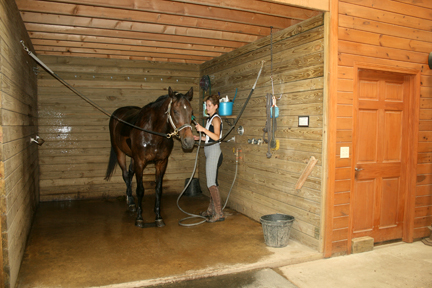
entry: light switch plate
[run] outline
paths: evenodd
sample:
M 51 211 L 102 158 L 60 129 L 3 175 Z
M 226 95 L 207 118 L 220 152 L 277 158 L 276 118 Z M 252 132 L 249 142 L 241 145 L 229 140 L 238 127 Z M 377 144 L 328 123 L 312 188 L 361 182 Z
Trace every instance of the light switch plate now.
M 349 158 L 349 147 L 340 147 L 340 158 Z
M 298 116 L 298 127 L 309 127 L 309 116 Z

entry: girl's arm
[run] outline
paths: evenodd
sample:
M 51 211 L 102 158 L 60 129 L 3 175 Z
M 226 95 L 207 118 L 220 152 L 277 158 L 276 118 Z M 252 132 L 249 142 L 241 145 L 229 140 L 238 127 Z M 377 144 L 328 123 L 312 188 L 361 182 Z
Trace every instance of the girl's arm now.
M 198 132 L 202 132 L 209 136 L 212 139 L 216 141 L 220 139 L 219 134 L 220 136 L 220 133 L 221 121 L 219 117 L 215 117 L 212 121 L 212 122 L 214 129 L 214 133 L 209 131 L 209 130 L 198 124 L 196 125 L 196 129 Z M 194 136 L 195 141 L 196 140 L 200 138 L 197 136 Z M 198 138 L 196 139 L 195 140 L 195 137 Z

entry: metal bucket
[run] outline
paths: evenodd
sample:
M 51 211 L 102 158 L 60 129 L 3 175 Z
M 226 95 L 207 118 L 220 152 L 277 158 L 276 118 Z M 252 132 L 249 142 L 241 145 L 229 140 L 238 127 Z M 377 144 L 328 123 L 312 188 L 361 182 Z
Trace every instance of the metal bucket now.
M 187 196 L 191 197 L 201 195 L 202 193 L 200 186 L 199 179 L 194 177 L 184 193 L 185 196 Z M 186 178 L 188 179 L 185 179 L 185 183 L 184 186 L 186 186 L 189 181 L 190 178 Z
M 283 214 L 272 214 L 268 215 L 265 215 L 260 218 L 260 222 L 262 223 L 264 237 L 266 245 L 271 247 L 280 248 L 287 246 L 289 240 L 290 232 L 293 222 L 296 219 L 292 216 Z

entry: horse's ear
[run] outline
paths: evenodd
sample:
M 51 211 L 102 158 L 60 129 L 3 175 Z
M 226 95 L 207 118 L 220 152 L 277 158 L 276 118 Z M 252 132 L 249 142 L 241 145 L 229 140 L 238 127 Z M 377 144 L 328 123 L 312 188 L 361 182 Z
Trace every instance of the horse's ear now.
M 172 89 L 171 88 L 170 86 L 168 89 L 168 96 L 172 98 L 174 97 L 174 93 Z
M 193 88 L 192 86 L 188 92 L 187 92 L 185 96 L 188 100 L 188 101 L 192 101 L 193 97 Z

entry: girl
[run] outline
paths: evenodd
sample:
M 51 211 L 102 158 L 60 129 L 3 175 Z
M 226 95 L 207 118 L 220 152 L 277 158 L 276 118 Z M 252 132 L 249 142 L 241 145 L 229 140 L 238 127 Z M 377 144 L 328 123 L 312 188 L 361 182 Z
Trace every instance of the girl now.
M 225 220 L 221 205 L 221 199 L 217 181 L 218 169 L 222 162 L 223 156 L 220 147 L 220 143 L 216 143 L 216 144 L 205 146 L 204 150 L 206 158 L 206 168 L 207 186 L 209 189 L 211 197 L 209 206 L 207 210 L 201 213 L 202 216 L 209 217 L 207 221 L 212 222 L 224 221 Z M 222 121 L 217 112 L 219 107 L 219 95 L 211 95 L 206 98 L 206 106 L 207 114 L 211 115 L 207 118 L 206 128 L 196 123 L 196 130 L 205 134 L 201 140 L 207 143 L 217 142 L 222 136 Z M 199 140 L 199 136 L 194 136 L 194 140 Z

